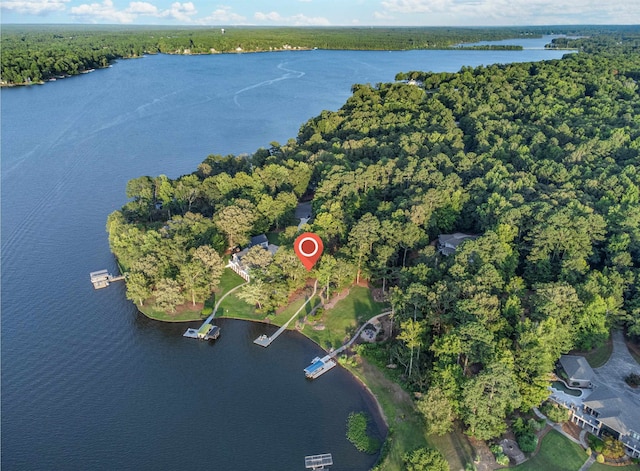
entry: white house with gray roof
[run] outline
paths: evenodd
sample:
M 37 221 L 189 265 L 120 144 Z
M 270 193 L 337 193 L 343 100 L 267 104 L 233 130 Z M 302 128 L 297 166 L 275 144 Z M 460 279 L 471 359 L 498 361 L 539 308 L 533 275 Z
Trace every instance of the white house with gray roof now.
M 599 381 L 594 372 L 584 357 L 573 355 L 562 355 L 559 362 L 569 378 L 570 385 L 585 388 L 578 397 L 566 395 L 553 390 L 549 399 L 570 410 L 570 421 L 598 436 L 612 436 L 623 444 L 628 455 L 635 458 L 640 458 L 640 408 L 635 397 L 625 391 L 608 387 L 605 383 Z
M 640 457 L 640 411 L 635 403 L 627 397 L 603 385 L 599 385 L 587 398 L 582 401 L 582 407 L 571 408 L 571 421 L 599 436 L 606 435 L 612 436 L 622 442 L 628 455 L 635 458 Z

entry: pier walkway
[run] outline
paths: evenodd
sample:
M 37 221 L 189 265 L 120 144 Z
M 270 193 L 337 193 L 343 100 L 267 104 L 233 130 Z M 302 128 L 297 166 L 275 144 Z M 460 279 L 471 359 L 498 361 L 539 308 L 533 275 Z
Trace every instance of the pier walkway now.
M 207 317 L 199 329 L 192 328 L 188 328 L 186 332 L 182 335 L 185 337 L 192 338 L 199 338 L 209 340 L 209 338 L 217 338 L 219 335 L 219 328 L 211 324 L 221 303 L 227 296 L 243 286 L 248 283 L 245 282 L 237 286 L 230 290 L 221 297 L 216 304 L 211 315 Z M 209 336 L 209 332 L 214 332 L 215 337 L 213 335 Z M 210 326 L 209 330 L 207 332 L 207 326 Z
M 286 330 L 288 326 L 299 314 L 305 307 L 313 298 L 317 291 L 317 280 L 315 281 L 313 293 L 307 300 L 295 313 L 292 317 L 271 336 L 262 335 L 255 340 L 254 339 L 254 343 L 263 347 L 267 347 L 281 334 Z

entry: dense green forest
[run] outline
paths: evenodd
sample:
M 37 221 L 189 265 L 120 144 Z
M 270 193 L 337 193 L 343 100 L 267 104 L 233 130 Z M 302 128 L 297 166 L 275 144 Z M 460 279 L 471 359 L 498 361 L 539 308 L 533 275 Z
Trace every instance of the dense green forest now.
M 554 33 L 583 35 L 601 31 L 625 31 L 620 27 L 596 27 L 584 26 L 562 27 L 461 28 L 288 28 L 228 27 L 223 28 L 214 27 L 197 27 L 177 29 L 166 27 L 129 27 L 85 25 L 3 25 L 1 35 L 0 85 L 36 83 L 53 78 L 80 73 L 84 71 L 106 66 L 115 59 L 139 57 L 145 54 L 165 53 L 174 54 L 205 54 L 225 52 L 246 52 L 317 48 L 326 49 L 377 50 L 440 49 L 463 43 Z
M 127 291 L 131 300 L 150 303 L 173 289 L 175 301 L 204 298 L 216 281 L 215 275 L 189 276 L 206 271 L 213 252 L 246 243 L 250 235 L 279 230 L 282 240 L 293 241 L 296 231 L 292 218 L 298 200 L 311 197 L 315 216 L 309 228 L 323 237 L 326 251 L 311 274 L 328 291 L 365 278 L 387 291 L 399 332 L 393 341 L 361 349 L 374 361 L 401 364 L 399 380 L 410 390 L 423 393 L 417 407 L 426 415 L 429 432 L 446 433 L 458 419 L 470 434 L 482 440 L 498 436 L 506 430 L 505 418 L 515 410 L 528 410 L 548 397 L 548 377 L 561 353 L 577 348 L 589 349 L 605 341 L 613 324 L 626 327 L 628 334 L 640 337 L 640 116 L 638 36 L 625 35 L 576 40 L 588 53 L 567 54 L 562 60 L 460 69 L 458 73 L 400 72 L 395 83 L 353 86 L 353 94 L 338 112 L 325 111 L 302 126 L 297 138 L 246 157 L 210 155 L 194 173 L 172 180 L 164 176 L 135 178 L 127 185 L 128 204 L 108 217 L 110 247 L 128 274 Z M 263 250 L 248 259 L 253 273 L 249 291 L 266 315 L 287 301 L 288 295 L 306 284 L 307 274 L 285 243 L 273 258 Z M 476 235 L 447 257 L 439 253 L 434 243 L 440 234 L 458 231 Z

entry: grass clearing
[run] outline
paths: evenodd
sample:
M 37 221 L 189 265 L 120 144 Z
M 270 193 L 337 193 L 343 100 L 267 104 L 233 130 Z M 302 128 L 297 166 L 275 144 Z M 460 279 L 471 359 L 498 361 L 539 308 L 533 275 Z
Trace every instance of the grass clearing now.
M 636 464 L 632 464 L 625 466 L 611 466 L 606 464 L 602 464 L 595 462 L 589 469 L 589 471 L 640 471 L 640 465 Z
M 337 348 L 349 340 L 359 326 L 372 317 L 382 312 L 383 304 L 375 302 L 368 287 L 352 286 L 349 290 L 349 294 L 343 299 L 337 302 L 333 308 L 324 310 L 322 317 L 316 320 L 318 325 L 324 325 L 324 330 L 317 330 L 306 324 L 302 333 L 324 348 Z
M 246 282 L 245 280 L 234 272 L 233 270 L 226 268 L 221 276 L 219 285 L 216 291 L 216 296 L 219 298 L 232 289 Z
M 607 362 L 611 355 L 613 350 L 613 344 L 611 335 L 606 342 L 601 346 L 593 349 L 589 351 L 576 351 L 571 353 L 573 354 L 580 355 L 585 357 L 589 364 L 593 368 L 597 368 L 603 366 Z
M 474 452 L 470 443 L 464 434 L 457 430 L 442 437 L 426 436 L 422 418 L 415 408 L 414 403 L 409 394 L 400 386 L 386 376 L 383 370 L 361 358 L 356 367 L 349 364 L 345 366 L 367 386 L 375 397 L 387 422 L 389 429 L 389 436 L 383 448 L 386 448 L 386 454 L 382 460 L 375 469 L 381 471 L 403 471 L 405 467 L 403 461 L 403 457 L 406 453 L 425 446 L 438 449 L 445 457 L 449 463 L 452 470 L 464 469 L 466 463 L 472 461 Z
M 296 300 L 290 304 L 283 310 L 274 316 L 270 321 L 274 324 L 280 326 L 287 322 L 307 301 L 307 296 Z M 308 315 L 313 309 L 316 306 L 320 303 L 320 299 L 318 296 L 314 296 L 311 300 L 299 314 L 298 318 Z M 291 324 L 289 328 L 294 328 L 296 324 Z
M 389 430 L 389 436 L 386 443 L 387 453 L 377 469 L 384 471 L 401 471 L 405 469 L 402 459 L 405 453 L 421 447 L 427 446 L 422 420 L 416 411 L 409 394 L 398 385 L 387 378 L 376 366 L 370 364 L 363 359 L 356 368 L 348 365 L 348 369 L 368 387 L 376 398 L 386 419 Z
M 543 470 L 566 471 L 578 471 L 588 458 L 581 446 L 574 443 L 564 436 L 555 430 L 551 430 L 543 438 L 541 442 L 539 452 L 529 460 L 511 469 L 518 471 L 536 471 Z
M 172 313 L 169 313 L 155 309 L 150 306 L 145 306 L 141 307 L 136 304 L 137 309 L 146 316 L 152 319 L 165 322 L 185 322 L 198 320 L 202 319 L 201 310 L 192 311 L 187 309 Z

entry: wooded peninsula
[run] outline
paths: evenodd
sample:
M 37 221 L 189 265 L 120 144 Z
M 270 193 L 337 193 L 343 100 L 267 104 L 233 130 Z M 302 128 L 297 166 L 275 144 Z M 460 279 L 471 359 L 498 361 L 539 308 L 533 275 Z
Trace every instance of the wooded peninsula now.
M 297 137 L 246 156 L 209 155 L 194 173 L 173 179 L 164 176 L 135 178 L 127 186 L 128 203 L 107 218 L 110 246 L 127 275 L 127 296 L 139 305 L 170 311 L 183 302 L 204 302 L 218 286 L 228 248 L 245 247 L 251 236 L 267 232 L 281 243 L 275 254 L 257 247 L 244 256 L 252 277 L 239 296 L 266 318 L 288 303 L 291 295 L 305 287 L 309 277 L 317 280 L 325 296 L 366 280 L 384 294 L 398 330 L 386 341 L 359 346 L 356 351 L 417 397 L 414 405 L 424 418 L 416 436 L 448 434 L 459 424 L 467 434 L 480 440 L 492 440 L 507 431 L 507 422 L 542 404 L 549 395 L 549 378 L 561 354 L 577 349 L 588 351 L 607 343 L 612 327 L 624 328 L 629 337 L 640 339 L 640 48 L 640 32 L 634 28 L 575 39 L 558 38 L 555 45 L 579 50 L 559 60 L 460 69 L 458 73 L 401 72 L 394 83 L 353 85 L 352 95 L 338 112 L 327 111 L 303 124 Z M 301 228 L 318 233 L 325 243 L 325 253 L 309 275 L 290 248 L 299 229 L 294 214 L 300 200 L 311 201 L 313 218 Z M 387 456 L 382 469 L 412 469 L 409 455 L 401 465 L 395 456 Z M 447 251 L 445 238 L 455 234 L 462 240 Z M 469 38 L 461 31 L 446 44 Z
M 365 381 L 376 375 L 392 380 L 410 401 L 409 409 L 394 409 L 393 399 L 381 402 L 390 425 L 389 437 L 382 449 L 379 469 L 446 470 L 450 467 L 434 446 L 439 437 L 462 433 L 481 441 L 493 441 L 511 429 L 523 451 L 536 451 L 534 409 L 547 401 L 551 375 L 561 354 L 577 350 L 589 352 L 605 346 L 613 329 L 623 329 L 630 340 L 640 339 L 640 27 L 384 28 L 199 28 L 46 26 L 2 25 L 1 85 L 36 83 L 109 65 L 113 60 L 158 53 L 189 54 L 278 51 L 293 49 L 404 49 L 449 48 L 465 43 L 556 33 L 574 36 L 554 39 L 550 47 L 575 50 L 560 60 L 463 68 L 457 72 L 402 71 L 393 83 L 354 84 L 351 97 L 338 111 L 324 111 L 301 126 L 298 136 L 247 155 L 209 155 L 193 173 L 172 179 L 164 175 L 135 177 L 126 186 L 127 203 L 106 220 L 110 246 L 126 278 L 127 297 L 144 312 L 173 316 L 178 308 L 194 309 L 198 317 L 223 287 L 227 259 L 261 233 L 279 247 L 276 252 L 253 246 L 241 258 L 251 277 L 235 297 L 261 320 L 272 319 L 316 279 L 322 303 L 349 288 L 377 292 L 382 306 L 390 311 L 391 328 L 381 340 L 354 346 L 352 360 L 364 359 L 373 369 L 361 374 Z M 309 273 L 294 254 L 292 241 L 305 230 L 317 233 L 324 241 L 325 253 Z M 355 329 L 345 323 L 317 341 L 326 349 L 338 347 Z M 300 226 L 295 213 L 301 202 L 311 204 L 310 219 Z M 328 327 L 334 312 L 328 307 L 314 312 Z M 563 412 L 548 406 L 547 415 L 561 422 Z

